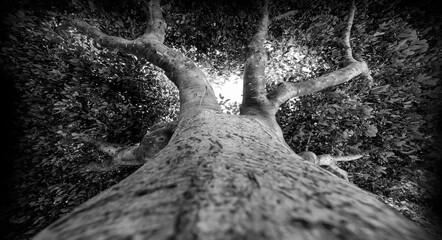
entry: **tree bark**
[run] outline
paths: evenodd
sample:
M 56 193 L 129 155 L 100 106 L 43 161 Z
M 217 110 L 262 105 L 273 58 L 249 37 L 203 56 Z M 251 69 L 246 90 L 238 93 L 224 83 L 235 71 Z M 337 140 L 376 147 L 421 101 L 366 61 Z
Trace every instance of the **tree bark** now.
M 123 181 L 90 200 L 67 216 L 59 220 L 38 235 L 35 239 L 227 239 L 431 239 L 421 229 L 366 192 L 311 163 L 304 161 L 274 135 L 270 129 L 255 117 L 228 115 L 210 110 L 203 110 L 198 113 L 185 117 L 179 124 L 168 145 L 153 159 Z

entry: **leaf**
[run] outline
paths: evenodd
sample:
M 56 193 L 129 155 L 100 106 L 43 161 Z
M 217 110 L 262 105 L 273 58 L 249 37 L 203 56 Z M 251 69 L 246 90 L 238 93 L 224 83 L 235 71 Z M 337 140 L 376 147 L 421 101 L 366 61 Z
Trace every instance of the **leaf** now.
M 416 77 L 416 81 L 418 82 L 422 82 L 426 80 L 431 79 L 431 76 L 428 76 L 428 75 L 424 73 L 425 74 L 420 74 Z
M 385 151 L 385 156 L 388 157 L 396 156 L 395 155 L 395 153 L 390 151 L 386 152 Z
M 384 170 L 388 169 L 386 167 L 378 166 L 375 170 L 377 173 L 385 174 L 388 173 Z
M 417 45 L 413 45 L 408 48 L 409 50 L 414 51 L 418 50 L 424 47 L 425 46 L 421 45 L 415 44 Z
M 372 88 L 371 90 L 370 88 L 370 92 L 377 93 L 381 93 L 387 91 L 387 89 L 388 89 L 390 85 L 388 84 L 386 85 L 384 85 Z
M 438 85 L 440 81 L 439 80 L 441 79 L 437 78 L 433 78 L 429 79 L 423 82 L 423 84 L 430 86 L 434 86 L 433 87 Z
M 342 109 L 339 105 L 335 104 L 332 104 L 328 106 L 335 108 L 336 109 Z
M 25 222 L 31 218 L 28 216 L 22 216 L 20 217 L 14 216 L 12 217 L 11 217 L 9 221 L 12 223 L 16 224 L 20 224 Z M 31 203 L 30 205 L 33 206 L 31 205 L 32 203 L 32 201 Z
M 350 137 L 355 133 L 353 132 L 355 131 L 346 129 L 342 134 L 342 136 L 345 140 L 346 139 Z
M 124 23 L 120 20 L 119 19 L 116 23 L 118 26 L 124 28 Z
M 306 67 L 303 67 L 302 66 L 301 71 L 309 73 L 312 71 Z
M 440 96 L 442 91 L 441 86 L 436 87 L 434 90 L 433 90 L 426 93 L 425 95 L 431 98 L 436 99 L 440 98 Z
M 410 50 L 408 47 L 407 50 L 406 48 L 403 52 L 402 50 L 402 53 L 409 56 L 415 54 L 415 52 Z
M 379 130 L 375 127 L 377 126 L 372 125 L 368 125 L 366 126 L 366 130 L 365 132 L 366 136 L 371 137 L 375 137 L 378 131 Z
M 82 137 L 81 136 L 81 134 L 77 133 L 73 132 L 75 133 L 71 133 L 72 137 L 75 139 Z
M 18 42 L 17 38 L 11 35 L 9 35 L 9 38 L 17 42 Z
M 376 32 L 374 35 L 374 37 L 381 36 L 379 35 L 383 35 L 386 33 L 384 32 Z
M 74 58 L 69 60 L 68 61 L 68 62 L 75 66 L 78 66 L 80 61 L 78 58 Z
M 403 147 L 401 146 L 405 144 L 405 141 L 401 141 L 400 139 L 394 139 L 393 142 L 394 145 L 398 147 Z
M 373 111 L 373 108 L 369 106 L 365 106 L 361 108 L 361 112 L 363 115 L 363 116 L 367 117 L 371 116 L 371 112 Z

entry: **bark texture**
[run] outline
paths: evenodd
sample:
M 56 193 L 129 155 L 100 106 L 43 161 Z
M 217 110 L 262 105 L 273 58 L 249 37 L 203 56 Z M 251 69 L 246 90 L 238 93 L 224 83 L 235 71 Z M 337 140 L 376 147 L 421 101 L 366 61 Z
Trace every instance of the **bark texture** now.
M 368 193 L 320 168 L 314 164 L 304 161 L 274 135 L 270 129 L 253 116 L 235 116 L 222 114 L 211 110 L 204 110 L 196 114 L 186 116 L 179 124 L 170 142 L 155 158 L 144 165 L 131 176 L 92 199 L 70 214 L 54 223 L 35 238 L 40 240 L 61 239 L 328 239 L 431 239 L 422 230 Z

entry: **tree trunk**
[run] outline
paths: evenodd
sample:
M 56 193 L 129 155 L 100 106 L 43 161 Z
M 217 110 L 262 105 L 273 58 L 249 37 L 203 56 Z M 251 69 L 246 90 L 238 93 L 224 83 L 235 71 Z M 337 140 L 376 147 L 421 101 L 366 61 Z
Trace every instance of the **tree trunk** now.
M 311 163 L 303 161 L 265 123 L 253 116 L 226 115 L 212 110 L 202 110 L 183 116 L 169 144 L 155 157 L 126 179 L 90 200 L 70 214 L 54 223 L 34 238 L 43 240 L 54 239 L 379 239 L 430 239 L 421 229 L 366 192 Z

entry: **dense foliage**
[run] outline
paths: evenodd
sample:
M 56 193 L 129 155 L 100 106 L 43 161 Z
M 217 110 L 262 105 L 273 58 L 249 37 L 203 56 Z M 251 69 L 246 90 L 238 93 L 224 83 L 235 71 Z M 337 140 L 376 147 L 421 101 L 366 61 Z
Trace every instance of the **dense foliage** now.
M 102 172 L 90 172 L 86 166 L 92 162 L 105 162 L 109 159 L 92 145 L 82 140 L 82 135 L 119 144 L 133 144 L 139 142 L 146 131 L 156 122 L 175 120 L 178 108 L 177 90 L 158 69 L 146 62 L 133 56 L 105 49 L 70 27 L 66 22 L 72 18 L 82 18 L 110 34 L 133 38 L 142 34 L 145 15 L 139 1 L 117 1 L 107 0 L 87 1 L 76 0 L 72 1 L 21 1 L 3 18 L 0 58 L 4 73 L 14 82 L 15 125 L 18 139 L 15 149 L 11 199 L 11 204 L 2 210 L 1 214 L 9 229 L 2 235 L 9 239 L 27 239 L 56 219 L 132 172 L 134 167 L 124 167 Z M 441 53 L 442 39 L 437 34 L 442 26 L 435 15 L 425 9 L 386 1 L 368 1 L 359 3 L 352 35 L 355 55 L 367 61 L 374 77 L 373 83 L 359 77 L 346 84 L 312 95 L 288 101 L 277 115 L 287 141 L 296 152 L 308 150 L 320 154 L 328 153 L 336 155 L 365 153 L 368 157 L 341 165 L 350 173 L 350 180 L 360 187 L 372 192 L 406 216 L 424 226 L 430 231 L 437 232 L 436 211 L 438 163 L 441 159 L 436 124 L 440 120 L 441 94 Z M 253 33 L 256 20 L 256 6 L 245 2 L 213 1 L 182 1 L 178 3 L 164 1 L 164 8 L 168 29 L 166 44 L 192 58 L 218 87 L 240 82 L 245 47 Z M 294 15 L 271 23 L 269 40 L 268 89 L 282 81 L 302 81 L 341 68 L 340 32 L 348 4 L 338 1 L 281 1 L 271 5 L 272 14 L 277 15 L 293 9 L 298 10 Z M 231 114 L 237 114 L 239 103 L 224 96 L 228 92 L 221 92 L 220 101 L 224 110 Z

